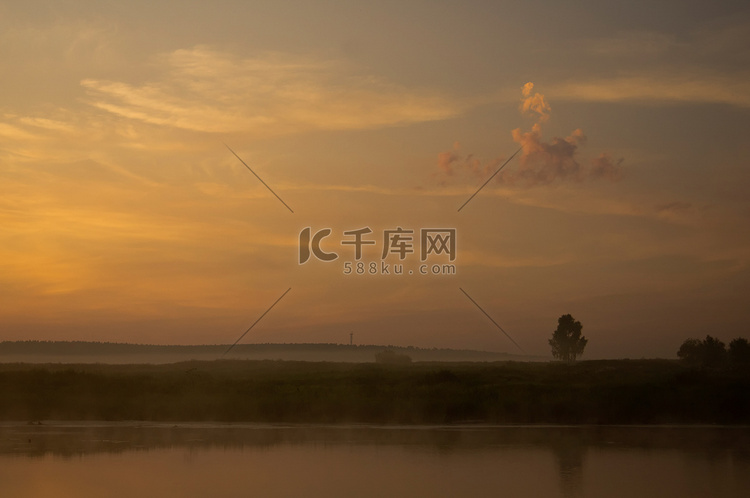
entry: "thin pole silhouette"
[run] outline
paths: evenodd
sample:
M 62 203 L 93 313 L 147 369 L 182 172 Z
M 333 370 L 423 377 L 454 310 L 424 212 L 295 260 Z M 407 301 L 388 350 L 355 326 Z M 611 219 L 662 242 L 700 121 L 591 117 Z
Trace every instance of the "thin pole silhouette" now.
M 499 173 L 513 158 L 514 158 L 516 154 L 522 150 L 523 146 L 522 146 L 508 158 L 485 182 L 458 210 L 459 213 L 479 192 Z
M 242 340 L 247 333 L 272 309 L 291 289 L 290 287 L 252 324 L 224 353 L 222 357 L 231 351 L 237 343 Z
M 467 293 L 463 289 L 459 287 L 461 291 L 483 314 L 489 318 L 496 327 L 505 334 L 505 335 L 522 353 L 527 354 L 526 352 L 492 317 Z
M 251 169 L 247 163 L 245 163 L 243 159 L 238 155 L 225 143 L 224 144 L 235 157 L 258 179 L 291 213 L 295 213 L 283 200 L 279 195 L 274 192 L 269 185 L 265 183 L 255 171 Z

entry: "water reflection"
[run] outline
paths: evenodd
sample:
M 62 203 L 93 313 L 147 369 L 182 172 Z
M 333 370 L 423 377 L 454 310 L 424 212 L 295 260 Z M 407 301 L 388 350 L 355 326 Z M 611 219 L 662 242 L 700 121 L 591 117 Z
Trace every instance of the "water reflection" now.
M 234 496 L 254 494 L 265 496 L 553 496 L 570 497 L 599 496 L 750 496 L 750 430 L 744 428 L 634 427 L 414 427 L 230 425 L 181 424 L 60 424 L 35 426 L 0 424 L 0 496 L 35 496 Z
M 560 486 L 562 493 L 565 498 L 577 498 L 583 496 L 583 476 L 584 458 L 586 451 L 585 441 L 576 429 L 560 430 L 556 437 L 550 441 L 551 449 L 555 456 L 560 476 Z

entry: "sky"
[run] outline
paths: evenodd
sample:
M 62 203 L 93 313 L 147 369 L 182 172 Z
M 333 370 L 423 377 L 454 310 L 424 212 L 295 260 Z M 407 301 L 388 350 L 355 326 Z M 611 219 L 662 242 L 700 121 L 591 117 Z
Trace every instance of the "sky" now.
M 750 141 L 743 138 L 750 126 L 750 7 L 746 2 L 656 2 L 324 1 L 109 2 L 31 1 L 0 6 L 0 340 L 72 340 L 174 344 L 231 344 L 262 316 L 241 343 L 344 343 L 371 344 L 484 350 L 547 356 L 558 317 L 572 313 L 589 341 L 583 358 L 672 357 L 687 337 L 750 338 Z M 455 230 L 453 256 L 446 238 L 422 239 L 422 230 Z M 357 260 L 354 230 L 368 243 Z M 306 227 L 318 243 L 303 243 Z M 313 250 L 338 257 L 324 261 Z

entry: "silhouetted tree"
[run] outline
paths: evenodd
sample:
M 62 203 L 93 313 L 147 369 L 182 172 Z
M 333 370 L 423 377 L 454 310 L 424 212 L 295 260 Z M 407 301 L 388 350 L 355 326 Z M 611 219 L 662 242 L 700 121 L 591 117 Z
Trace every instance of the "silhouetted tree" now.
M 697 339 L 692 338 L 684 340 L 677 353 L 677 356 L 686 363 L 697 365 L 701 363 L 701 356 L 700 352 L 701 348 L 701 341 Z
M 558 320 L 558 326 L 549 342 L 552 349 L 552 354 L 554 358 L 566 361 L 573 361 L 582 354 L 587 343 L 587 339 L 581 335 L 583 325 L 569 314 L 561 316 Z
M 725 363 L 727 358 L 727 351 L 724 343 L 718 339 L 707 335 L 702 344 L 703 352 L 703 365 L 710 367 L 714 367 L 719 366 Z
M 730 342 L 728 352 L 730 360 L 734 365 L 750 365 L 750 344 L 746 338 L 736 338 Z
M 708 335 L 702 342 L 696 339 L 687 339 L 680 347 L 677 353 L 678 357 L 690 364 L 699 365 L 706 367 L 716 367 L 726 363 L 727 353 L 724 343 L 718 339 Z

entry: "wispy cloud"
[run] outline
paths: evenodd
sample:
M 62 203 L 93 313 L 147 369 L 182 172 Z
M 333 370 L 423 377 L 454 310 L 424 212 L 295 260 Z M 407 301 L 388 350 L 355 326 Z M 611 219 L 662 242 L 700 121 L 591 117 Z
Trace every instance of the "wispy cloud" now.
M 117 57 L 111 41 L 117 31 L 117 24 L 113 22 L 105 22 L 100 19 L 96 21 L 60 17 L 50 22 L 37 22 L 31 23 L 15 20 L 4 23 L 0 20 L 0 41 L 4 42 L 0 53 L 11 56 L 12 61 L 26 67 L 33 66 L 38 67 L 41 62 L 57 64 L 61 63 L 74 64 L 95 62 L 99 65 L 113 66 Z M 26 56 L 25 60 L 19 60 L 12 56 L 22 49 Z
M 91 105 L 117 115 L 154 124 L 204 132 L 244 132 L 259 136 L 279 135 L 316 130 L 367 129 L 444 119 L 456 115 L 461 110 L 454 101 L 427 89 L 409 89 L 369 76 L 357 75 L 353 69 L 335 61 L 308 60 L 284 54 L 266 54 L 252 58 L 244 58 L 202 46 L 161 55 L 158 60 L 164 67 L 163 73 L 155 80 L 139 84 L 91 79 L 80 82 L 88 91 Z
M 674 35 L 658 32 L 638 30 L 618 32 L 605 38 L 587 39 L 580 41 L 576 47 L 579 53 L 584 53 L 611 58 L 633 58 L 642 62 L 646 59 L 660 56 L 685 46 L 685 42 L 678 41 Z
M 741 107 L 750 107 L 750 72 L 737 76 L 711 76 L 703 74 L 685 74 L 679 77 L 672 74 L 651 73 L 569 82 L 551 86 L 549 94 L 557 99 L 580 101 L 614 102 L 633 101 L 700 103 L 715 103 Z
M 546 92 L 552 99 L 561 100 L 604 102 L 628 102 L 637 101 L 653 105 L 695 103 L 714 103 L 746 108 L 750 106 L 750 72 L 747 68 L 750 63 L 750 23 L 745 16 L 735 16 L 697 24 L 697 28 L 679 33 L 669 30 L 624 30 L 594 38 L 585 36 L 573 42 L 576 56 L 587 69 L 569 74 L 556 82 L 545 84 Z M 549 53 L 570 55 L 569 47 L 549 47 Z
M 9 123 L 4 123 L 0 122 L 0 137 L 7 139 L 14 140 L 32 140 L 38 137 L 29 131 Z

